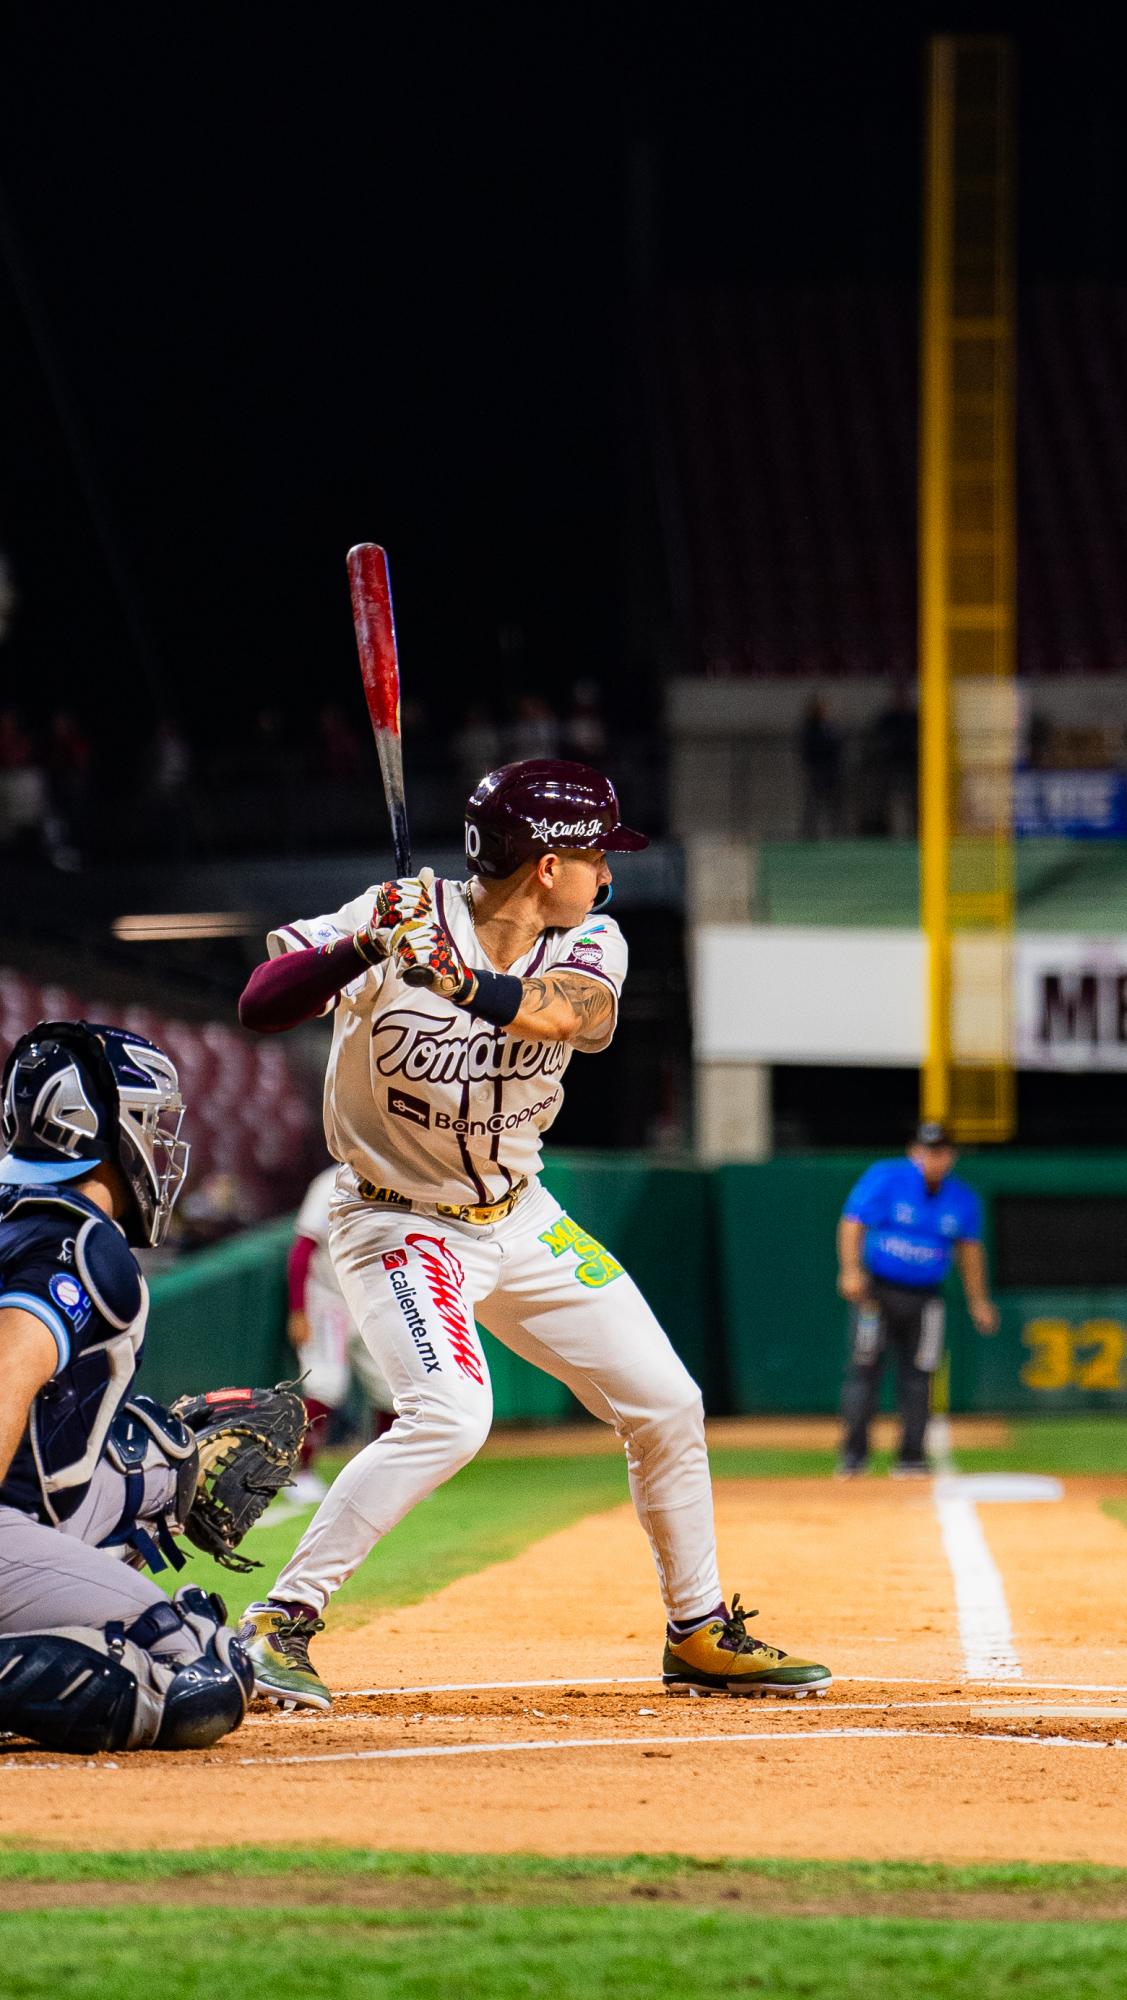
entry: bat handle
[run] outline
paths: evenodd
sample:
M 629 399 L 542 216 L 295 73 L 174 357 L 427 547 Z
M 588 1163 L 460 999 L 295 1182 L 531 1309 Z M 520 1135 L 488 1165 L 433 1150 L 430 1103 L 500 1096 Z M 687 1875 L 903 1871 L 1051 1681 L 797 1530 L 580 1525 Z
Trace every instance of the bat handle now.
M 400 878 L 410 877 L 413 873 L 411 844 L 405 805 L 402 801 L 390 802 L 393 843 L 397 873 Z

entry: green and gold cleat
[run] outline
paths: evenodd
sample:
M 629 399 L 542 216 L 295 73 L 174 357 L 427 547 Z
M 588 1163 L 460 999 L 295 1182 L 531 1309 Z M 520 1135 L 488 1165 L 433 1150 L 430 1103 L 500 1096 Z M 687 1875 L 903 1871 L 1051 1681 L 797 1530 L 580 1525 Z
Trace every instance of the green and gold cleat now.
M 331 1708 L 331 1694 L 309 1661 L 310 1638 L 324 1629 L 324 1620 L 295 1615 L 281 1606 L 262 1603 L 249 1606 L 244 1614 L 237 1635 L 252 1664 L 256 1692 L 285 1707 L 306 1707 L 325 1712 Z
M 823 1694 L 832 1684 L 832 1676 L 826 1667 L 788 1654 L 771 1645 L 753 1640 L 746 1631 L 746 1621 L 758 1614 L 744 1610 L 737 1595 L 733 1596 L 731 1613 L 703 1625 L 679 1640 L 668 1635 L 663 1660 L 663 1681 L 668 1694 L 697 1696 L 720 1695 L 800 1698 Z

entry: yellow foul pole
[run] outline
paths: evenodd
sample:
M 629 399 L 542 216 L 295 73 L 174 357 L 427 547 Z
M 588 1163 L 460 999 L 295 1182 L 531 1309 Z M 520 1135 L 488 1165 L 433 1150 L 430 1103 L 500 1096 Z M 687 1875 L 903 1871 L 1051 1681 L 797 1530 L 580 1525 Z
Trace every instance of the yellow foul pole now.
M 952 232 L 951 125 L 953 54 L 949 38 L 936 38 L 930 43 L 927 112 L 923 285 L 921 299 L 921 398 L 919 511 L 920 807 L 921 912 L 927 947 L 927 1044 L 921 1083 L 921 1115 L 943 1121 L 949 1116 L 950 1047 L 948 862 L 950 843 L 949 693 L 946 638 L 947 531 L 950 441 L 949 347 L 951 236 Z
M 1001 37 L 938 37 L 929 44 L 921 341 L 920 518 L 920 799 L 921 917 L 928 948 L 928 1034 L 921 1083 L 921 1114 L 949 1121 L 958 1140 L 1005 1140 L 1014 1126 L 1011 945 L 1013 917 L 1012 774 L 1016 742 L 1015 625 L 1012 51 Z

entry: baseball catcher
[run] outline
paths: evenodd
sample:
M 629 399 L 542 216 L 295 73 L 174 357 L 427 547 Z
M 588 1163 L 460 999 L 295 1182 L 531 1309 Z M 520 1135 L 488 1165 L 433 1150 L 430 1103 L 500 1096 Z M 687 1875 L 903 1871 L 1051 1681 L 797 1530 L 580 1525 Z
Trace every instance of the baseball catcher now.
M 167 1055 L 143 1036 L 87 1022 L 46 1022 L 19 1038 L 9 1055 L 0 1087 L 0 1353 L 6 1390 L 0 1401 L 0 1728 L 66 1751 L 208 1746 L 240 1724 L 253 1686 L 252 1672 L 217 1596 L 187 1584 L 170 1601 L 142 1571 L 185 1566 L 176 1539 L 181 1533 L 232 1567 L 248 1567 L 235 1552 L 245 1531 L 291 1473 L 305 1416 L 294 1390 L 236 1390 L 181 1400 L 177 1414 L 134 1390 L 148 1311 L 148 1291 L 131 1247 L 161 1242 L 186 1172 L 189 1148 L 180 1135 L 183 1110 L 175 1067 Z
M 464 881 L 436 879 L 431 870 L 364 891 L 335 912 L 278 926 L 239 1003 L 244 1026 L 273 1033 L 333 1010 L 333 1039 L 325 1087 L 325 1130 L 339 1166 L 331 1212 L 330 1252 L 353 1318 L 395 1396 L 396 1422 L 339 1474 L 289 1563 L 240 1628 L 260 1692 L 324 1710 L 332 1700 L 308 1653 L 331 1596 L 407 1511 L 474 1456 L 493 1417 L 488 1368 L 475 1319 L 511 1349 L 560 1379 L 624 1440 L 635 1507 L 652 1547 L 666 1615 L 663 1679 L 671 1692 L 801 1695 L 829 1686 L 828 1669 L 752 1637 L 737 1597 L 722 1598 L 701 1395 L 640 1292 L 613 1253 L 560 1207 L 539 1178 L 541 1142 L 560 1110 L 565 1072 L 574 1055 L 598 1055 L 613 1037 L 627 964 L 626 940 L 606 909 L 611 887 L 609 858 L 647 847 L 646 837 L 622 823 L 615 787 L 602 773 L 572 762 L 536 760 L 510 764 L 483 777 L 466 806 Z

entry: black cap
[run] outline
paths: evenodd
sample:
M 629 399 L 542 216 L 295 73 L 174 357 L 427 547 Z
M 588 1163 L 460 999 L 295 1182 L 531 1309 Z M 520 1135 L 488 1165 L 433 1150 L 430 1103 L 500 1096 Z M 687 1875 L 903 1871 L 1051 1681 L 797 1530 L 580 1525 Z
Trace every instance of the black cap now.
M 923 1121 L 915 1128 L 914 1143 L 921 1146 L 932 1148 L 949 1147 L 954 1144 L 947 1127 L 940 1121 Z

